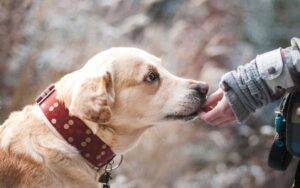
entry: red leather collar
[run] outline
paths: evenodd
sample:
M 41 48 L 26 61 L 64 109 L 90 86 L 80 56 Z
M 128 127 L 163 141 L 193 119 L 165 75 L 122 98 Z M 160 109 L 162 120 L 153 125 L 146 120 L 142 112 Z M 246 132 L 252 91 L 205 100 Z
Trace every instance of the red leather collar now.
M 56 90 L 54 85 L 50 85 L 36 100 L 36 102 L 39 106 L 46 118 L 49 122 L 64 139 L 71 145 L 75 147 L 84 158 L 97 168 L 101 168 L 112 160 L 115 156 L 115 155 L 109 146 L 102 141 L 98 136 L 94 135 L 92 131 L 83 121 L 76 117 L 70 115 L 68 110 L 62 102 L 56 99 Z

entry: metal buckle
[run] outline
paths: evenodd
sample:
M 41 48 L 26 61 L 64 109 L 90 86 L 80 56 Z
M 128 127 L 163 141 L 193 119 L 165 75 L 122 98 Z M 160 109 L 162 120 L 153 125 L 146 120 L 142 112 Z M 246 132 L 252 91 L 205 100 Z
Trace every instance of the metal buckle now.
M 51 85 L 47 88 L 47 89 L 43 91 L 39 97 L 34 101 L 39 105 L 52 94 L 55 90 L 55 85 L 53 84 Z
M 106 166 L 105 169 L 107 171 L 111 171 L 115 170 L 120 167 L 123 161 L 123 155 L 120 155 L 120 159 L 118 164 L 114 166 L 113 166 L 115 162 L 113 158 Z
M 106 172 L 110 172 L 114 170 L 115 170 L 120 167 L 123 161 L 123 157 L 124 159 L 123 155 L 120 155 L 120 159 L 117 165 L 113 166 L 115 163 L 114 158 L 104 166 L 105 173 Z M 100 172 L 102 168 L 95 167 L 95 170 L 99 172 L 99 170 Z

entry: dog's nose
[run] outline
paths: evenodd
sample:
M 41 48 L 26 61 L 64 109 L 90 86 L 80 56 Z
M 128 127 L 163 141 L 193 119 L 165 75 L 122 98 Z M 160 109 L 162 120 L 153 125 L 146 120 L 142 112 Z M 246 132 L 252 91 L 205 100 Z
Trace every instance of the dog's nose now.
M 202 86 L 200 86 L 200 93 L 203 95 L 207 95 L 209 88 L 210 87 L 206 84 L 202 84 Z
M 199 84 L 193 84 L 191 87 L 191 89 L 193 89 L 197 91 L 197 93 L 198 93 L 203 96 L 207 95 L 209 88 L 209 86 L 205 83 L 199 83 L 201 84 L 197 83 Z

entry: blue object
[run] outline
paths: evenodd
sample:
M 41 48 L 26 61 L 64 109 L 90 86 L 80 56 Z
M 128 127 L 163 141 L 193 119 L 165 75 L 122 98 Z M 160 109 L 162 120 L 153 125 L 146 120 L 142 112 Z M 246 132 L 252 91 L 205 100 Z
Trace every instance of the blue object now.
M 283 140 L 279 139 L 277 140 L 276 141 L 276 146 L 279 147 L 283 147 L 284 145 L 284 144 Z
M 298 153 L 299 155 L 300 151 L 300 144 L 294 143 L 291 144 L 291 149 L 292 149 L 294 153 Z
M 275 129 L 278 134 L 280 134 L 283 130 L 283 117 L 279 114 L 277 114 L 275 118 Z

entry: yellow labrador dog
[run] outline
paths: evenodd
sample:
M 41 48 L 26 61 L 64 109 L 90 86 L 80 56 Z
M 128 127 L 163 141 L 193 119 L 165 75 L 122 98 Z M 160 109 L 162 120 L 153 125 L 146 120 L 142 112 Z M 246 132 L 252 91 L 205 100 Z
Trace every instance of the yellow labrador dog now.
M 113 48 L 98 54 L 88 61 L 86 65 L 81 69 L 66 75 L 41 95 L 37 100 L 37 104 L 27 106 L 21 111 L 12 113 L 0 128 L 0 188 L 25 187 L 49 187 L 53 188 L 64 187 L 94 188 L 99 186 L 98 179 L 99 175 L 97 169 L 101 168 L 116 155 L 124 153 L 135 145 L 145 130 L 153 126 L 194 119 L 205 100 L 208 88 L 206 84 L 202 82 L 179 78 L 171 74 L 160 65 L 160 59 L 144 51 L 133 48 Z

